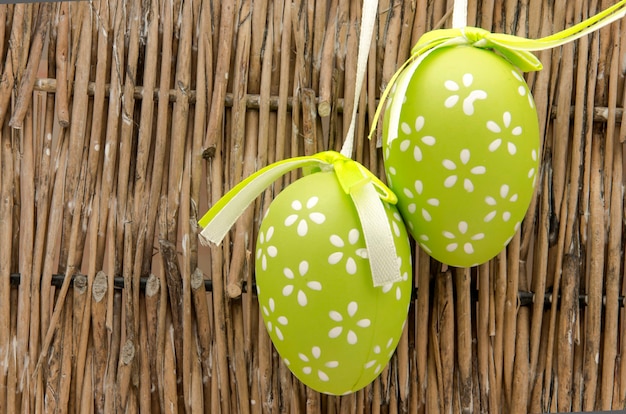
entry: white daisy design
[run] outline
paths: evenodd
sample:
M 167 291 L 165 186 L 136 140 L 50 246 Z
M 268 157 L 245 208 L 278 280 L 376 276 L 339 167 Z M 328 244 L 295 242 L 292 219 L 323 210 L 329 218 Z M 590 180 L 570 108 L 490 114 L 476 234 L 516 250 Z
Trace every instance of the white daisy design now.
M 356 331 L 355 333 L 357 327 L 362 329 L 369 327 L 371 323 L 370 319 L 364 318 L 359 319 L 355 316 L 358 310 L 358 306 L 357 302 L 353 301 L 348 304 L 347 309 L 346 317 L 338 311 L 332 310 L 329 313 L 330 318 L 339 324 L 329 331 L 328 336 L 331 338 L 339 338 L 345 332 L 347 343 L 353 345 L 358 342 L 358 337 Z
M 468 192 L 474 192 L 474 185 L 471 179 L 471 175 L 482 175 L 486 173 L 486 169 L 484 166 L 480 165 L 473 166 L 469 164 L 471 156 L 470 149 L 462 149 L 459 156 L 460 164 L 449 159 L 444 159 L 442 163 L 445 169 L 451 173 L 444 179 L 444 187 L 451 188 L 456 184 L 461 175 L 464 189 Z
M 338 235 L 334 234 L 330 236 L 330 243 L 339 250 L 330 254 L 328 258 L 329 264 L 334 265 L 340 263 L 345 259 L 345 268 L 347 273 L 351 275 L 355 275 L 358 269 L 357 258 L 363 259 L 367 259 L 367 249 L 359 247 L 360 233 L 355 227 L 348 232 L 347 240 L 346 241 Z
M 309 225 L 309 219 L 312 223 L 321 224 L 325 222 L 326 218 L 324 214 L 320 212 L 311 210 L 319 203 L 319 197 L 313 196 L 307 200 L 305 204 L 298 200 L 294 200 L 291 205 L 293 212 L 285 219 L 284 223 L 286 227 L 290 227 L 296 223 L 297 234 L 302 237 L 307 236 Z
M 256 254 L 256 259 L 261 261 L 261 267 L 263 270 L 267 270 L 267 265 L 268 257 L 273 258 L 277 256 L 278 250 L 275 246 L 270 244 L 272 238 L 274 233 L 274 227 L 270 226 L 266 232 L 261 231 L 259 235 L 259 243 Z
M 339 365 L 339 361 L 329 361 L 323 362 L 321 359 L 321 348 L 318 346 L 313 346 L 310 354 L 298 353 L 298 357 L 305 363 L 302 372 L 307 375 L 311 374 L 315 371 L 319 379 L 324 382 L 328 382 L 330 378 L 325 369 L 337 368 Z
M 300 277 L 296 278 L 294 271 L 289 268 L 284 268 L 283 273 L 286 278 L 289 279 L 289 283 L 285 285 L 282 291 L 283 295 L 287 297 L 294 293 L 300 306 L 306 306 L 308 303 L 308 298 L 305 289 L 316 291 L 322 291 L 322 284 L 318 281 L 306 281 L 305 277 L 309 269 L 309 263 L 306 261 L 301 261 L 298 267 L 298 273 Z
M 455 107 L 457 103 L 461 100 L 461 95 L 466 96 L 463 98 L 462 105 L 463 111 L 466 115 L 470 116 L 474 114 L 474 103 L 478 100 L 483 100 L 487 98 L 487 94 L 484 90 L 476 89 L 471 89 L 474 79 L 473 75 L 470 73 L 466 73 L 462 76 L 461 85 L 453 80 L 447 80 L 443 83 L 445 88 L 452 93 L 444 102 L 444 106 L 449 109 Z

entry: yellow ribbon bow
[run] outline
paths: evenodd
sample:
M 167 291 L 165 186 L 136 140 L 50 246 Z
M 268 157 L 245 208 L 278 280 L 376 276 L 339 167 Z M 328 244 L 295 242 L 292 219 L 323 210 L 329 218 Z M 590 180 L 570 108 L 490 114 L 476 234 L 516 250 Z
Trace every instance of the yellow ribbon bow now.
M 385 284 L 402 280 L 397 261 L 397 254 L 391 228 L 382 201 L 394 204 L 398 201 L 396 195 L 372 173 L 359 163 L 334 151 L 327 151 L 310 156 L 291 158 L 274 163 L 254 173 L 238 184 L 213 205 L 211 209 L 199 220 L 199 225 L 204 228 L 200 234 L 202 241 L 220 244 L 228 231 L 252 201 L 277 179 L 288 172 L 301 167 L 311 173 L 318 171 L 334 171 L 341 187 L 352 199 L 361 223 L 372 274 L 374 286 L 381 286 Z
M 531 52 L 557 47 L 575 40 L 612 23 L 626 15 L 626 0 L 621 0 L 616 4 L 576 25 L 552 35 L 537 39 L 529 39 L 512 35 L 495 33 L 477 27 L 469 27 L 435 30 L 425 33 L 413 48 L 409 58 L 392 77 L 382 95 L 374 117 L 374 121 L 369 134 L 370 139 L 375 131 L 378 120 L 386 99 L 391 91 L 395 89 L 394 94 L 400 99 L 395 99 L 390 109 L 391 113 L 390 119 L 395 119 L 399 113 L 402 102 L 411 77 L 421 62 L 434 50 L 445 47 L 464 45 L 493 50 L 524 72 L 542 70 L 542 64 Z

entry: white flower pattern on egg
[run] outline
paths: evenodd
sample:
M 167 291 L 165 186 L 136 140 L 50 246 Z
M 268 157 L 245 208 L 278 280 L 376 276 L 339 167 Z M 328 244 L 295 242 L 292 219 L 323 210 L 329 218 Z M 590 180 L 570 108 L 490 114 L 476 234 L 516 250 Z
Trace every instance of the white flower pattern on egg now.
M 347 243 L 345 242 L 343 238 L 335 234 L 330 236 L 330 242 L 332 245 L 340 250 L 331 253 L 328 258 L 328 264 L 335 265 L 339 263 L 345 258 L 345 269 L 348 274 L 353 275 L 358 271 L 358 266 L 356 258 L 367 259 L 367 250 L 364 248 L 357 247 L 360 237 L 360 232 L 356 229 L 352 229 L 348 232 Z
M 284 340 L 284 336 L 282 331 L 280 325 L 284 326 L 288 325 L 288 318 L 284 316 L 276 316 L 275 313 L 276 309 L 276 305 L 274 299 L 270 297 L 268 302 L 268 306 L 262 306 L 262 310 L 266 317 L 266 326 L 269 333 L 274 332 L 279 340 Z
M 267 258 L 269 257 L 273 258 L 277 256 L 278 250 L 276 246 L 269 244 L 272 238 L 274 233 L 274 226 L 268 228 L 266 232 L 261 231 L 259 234 L 259 245 L 257 250 L 256 259 L 261 261 L 261 265 L 263 270 L 267 270 Z
M 474 254 L 474 242 L 484 239 L 485 235 L 481 231 L 472 235 L 468 235 L 468 223 L 464 221 L 460 221 L 457 226 L 458 232 L 443 230 L 443 236 L 450 241 L 446 246 L 446 250 L 450 252 L 456 251 L 458 247 L 462 246 L 462 250 L 467 254 Z
M 322 382 L 327 382 L 331 379 L 326 372 L 326 368 L 331 369 L 339 367 L 339 362 L 334 360 L 324 362 L 320 359 L 322 350 L 319 346 L 313 346 L 310 354 L 298 353 L 299 358 L 304 364 L 302 371 L 304 374 L 309 375 L 316 371 L 318 377 Z
M 424 128 L 425 120 L 423 116 L 418 116 L 415 121 L 414 126 L 414 132 L 411 128 L 408 123 L 402 123 L 401 128 L 402 132 L 409 138 L 404 139 L 400 144 L 400 151 L 404 152 L 408 150 L 411 144 L 415 141 L 411 139 L 412 134 L 421 132 L 420 131 Z M 414 159 L 418 162 L 422 161 L 423 156 L 421 147 L 419 145 L 415 144 L 413 148 L 413 155 Z M 436 138 L 429 135 L 425 135 L 420 138 L 421 143 L 428 146 L 433 146 L 436 142 Z
M 486 168 L 482 165 L 473 166 L 468 165 L 471 157 L 470 149 L 464 149 L 460 151 L 459 159 L 462 165 L 460 165 L 449 159 L 444 159 L 442 162 L 443 167 L 451 173 L 445 179 L 443 185 L 447 188 L 452 188 L 456 183 L 460 174 L 463 178 L 463 188 L 468 192 L 474 192 L 474 185 L 471 179 L 471 175 L 482 175 L 486 173 Z
M 356 326 L 362 329 L 370 327 L 371 323 L 370 319 L 366 318 L 358 319 L 355 316 L 358 310 L 358 304 L 355 300 L 348 304 L 346 313 L 348 318 L 344 318 L 343 314 L 335 310 L 329 311 L 329 317 L 335 322 L 339 324 L 329 330 L 328 334 L 329 338 L 336 338 L 341 337 L 345 327 L 346 340 L 348 344 L 353 345 L 358 342 L 358 337 L 356 331 Z
M 283 271 L 284 276 L 291 282 L 285 285 L 282 291 L 283 296 L 287 297 L 297 290 L 296 295 L 297 301 L 300 306 L 306 306 L 308 303 L 308 298 L 304 289 L 305 287 L 314 291 L 322 291 L 322 284 L 318 281 L 306 281 L 304 279 L 309 269 L 309 263 L 306 261 L 301 261 L 298 267 L 298 273 L 300 277 L 297 281 L 295 275 L 291 268 L 285 267 Z
M 507 203 L 516 203 L 518 200 L 518 193 L 510 194 L 510 187 L 506 184 L 502 184 L 500 188 L 499 194 L 499 198 L 502 202 Z M 495 218 L 498 212 L 496 208 L 498 204 L 498 200 L 492 196 L 487 196 L 485 199 L 485 203 L 494 209 L 489 212 L 484 218 L 484 222 L 489 222 Z M 511 213 L 506 206 L 502 206 L 502 215 L 501 217 L 504 222 L 508 222 L 511 217 Z
M 374 359 L 369 360 L 364 366 L 365 369 L 370 369 L 375 366 L 374 372 L 379 373 L 382 369 L 383 365 L 381 362 L 381 358 L 384 360 L 391 357 L 395 351 L 395 349 L 393 346 L 394 342 L 394 338 L 389 338 L 384 346 L 385 346 L 385 352 L 383 352 L 382 346 L 377 344 L 372 349 L 373 354 L 375 355 Z
M 462 84 L 467 92 L 466 96 L 463 100 L 462 106 L 464 114 L 469 116 L 473 115 L 475 111 L 474 105 L 475 101 L 487 99 L 487 94 L 484 90 L 476 89 L 470 89 L 471 86 L 474 80 L 474 76 L 470 73 L 465 73 L 462 77 Z M 454 92 L 444 101 L 444 106 L 449 109 L 455 107 L 459 101 L 461 88 L 459 84 L 451 79 L 444 82 L 444 87 L 449 91 Z
M 408 206 L 407 207 L 408 213 L 412 214 L 416 213 L 417 209 L 417 205 L 415 199 L 416 197 L 412 189 L 404 188 L 402 191 L 403 195 L 407 197 Z M 431 221 L 432 217 L 431 212 L 425 206 L 421 208 L 420 213 L 423 219 L 427 221 Z M 421 180 L 416 180 L 414 183 L 414 187 L 416 195 L 422 195 L 423 191 L 423 184 Z M 427 200 L 427 204 L 432 207 L 439 207 L 439 200 L 435 198 L 431 198 Z M 409 225 L 413 224 L 409 222 Z
M 286 227 L 290 227 L 297 222 L 297 234 L 302 237 L 306 236 L 308 232 L 308 222 L 307 218 L 318 225 L 324 223 L 326 217 L 323 213 L 316 211 L 310 211 L 316 206 L 319 201 L 318 196 L 313 196 L 308 199 L 305 206 L 298 200 L 294 200 L 291 205 L 294 212 L 286 218 L 284 223 Z M 305 209 L 308 213 L 304 211 Z
M 518 137 L 522 135 L 523 130 L 521 126 L 517 126 L 511 127 L 512 117 L 510 112 L 506 111 L 503 115 L 502 120 L 502 126 L 496 122 L 491 120 L 487 121 L 487 129 L 493 133 L 497 134 L 497 138 L 490 143 L 488 148 L 490 152 L 496 152 L 503 142 L 503 139 L 506 139 L 506 145 L 509 155 L 515 155 L 517 151 L 517 147 L 513 138 L 514 137 Z

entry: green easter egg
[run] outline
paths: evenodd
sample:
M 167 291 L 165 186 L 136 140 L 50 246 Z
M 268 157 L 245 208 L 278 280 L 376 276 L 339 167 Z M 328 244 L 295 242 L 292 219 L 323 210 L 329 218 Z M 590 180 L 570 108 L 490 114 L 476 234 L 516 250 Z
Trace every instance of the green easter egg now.
M 351 393 L 364 387 L 374 380 L 389 361 L 401 336 L 410 301 L 412 287 L 410 246 L 403 222 L 395 207 L 385 203 L 387 215 L 395 241 L 398 264 L 403 280 L 374 288 L 362 227 L 352 200 L 341 188 L 334 171 L 307 175 L 288 186 L 273 200 L 260 227 L 256 248 L 256 278 L 258 298 L 265 325 L 276 349 L 293 374 L 306 385 L 319 392 L 336 395 Z
M 398 207 L 411 234 L 424 250 L 436 259 L 449 265 L 467 267 L 486 262 L 499 253 L 509 242 L 520 226 L 532 198 L 538 169 L 539 129 L 535 105 L 527 84 L 512 65 L 494 52 L 469 46 L 458 46 L 433 50 L 414 71 L 400 76 L 411 76 L 405 96 L 390 98 L 403 100 L 396 128 L 391 129 L 389 105 L 385 114 L 383 131 L 384 161 L 389 185 L 399 198 Z

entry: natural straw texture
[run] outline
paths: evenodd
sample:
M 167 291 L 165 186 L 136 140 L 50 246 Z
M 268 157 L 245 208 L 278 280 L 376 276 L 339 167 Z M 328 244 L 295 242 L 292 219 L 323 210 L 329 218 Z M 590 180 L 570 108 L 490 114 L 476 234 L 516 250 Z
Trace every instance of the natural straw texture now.
M 296 172 L 276 182 L 245 212 L 220 247 L 199 245 L 197 219 L 233 185 L 267 164 L 287 157 L 340 149 L 354 108 L 355 75 L 362 1 L 182 0 L 109 0 L 0 5 L 0 365 L 0 412 L 75 412 L 340 413 L 563 412 L 626 408 L 626 347 L 624 239 L 624 63 L 626 22 L 619 22 L 561 48 L 537 54 L 545 69 L 525 76 L 536 100 L 542 137 L 541 165 L 536 194 L 521 229 L 506 249 L 490 262 L 469 270 L 442 266 L 415 246 L 413 279 L 417 294 L 396 352 L 378 379 L 354 395 L 339 397 L 317 394 L 294 378 L 273 348 L 262 321 L 254 289 L 254 245 L 259 224 L 274 195 L 300 175 Z M 453 0 L 381 0 L 356 119 L 354 157 L 384 179 L 379 139 L 365 140 L 382 90 L 423 32 L 452 25 Z M 467 25 L 534 38 L 552 34 L 615 3 L 609 0 L 468 0 Z

